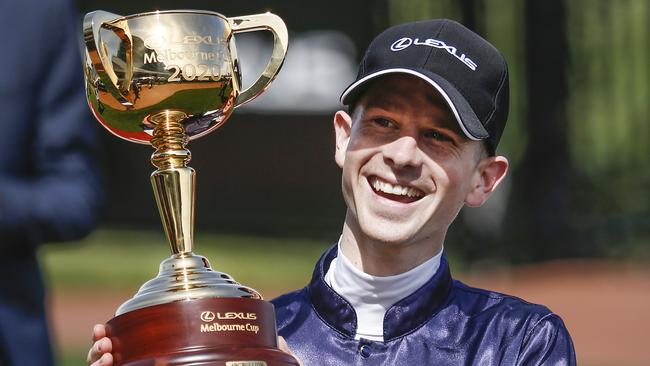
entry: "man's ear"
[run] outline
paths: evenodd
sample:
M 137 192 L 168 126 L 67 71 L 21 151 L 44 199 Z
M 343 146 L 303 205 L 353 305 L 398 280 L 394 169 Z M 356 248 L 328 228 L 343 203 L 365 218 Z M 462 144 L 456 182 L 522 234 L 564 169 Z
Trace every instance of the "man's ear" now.
M 471 207 L 479 207 L 485 202 L 503 179 L 507 172 L 509 164 L 507 159 L 502 156 L 490 156 L 484 158 L 478 163 L 474 174 L 472 178 L 472 185 L 465 199 L 465 203 Z
M 335 156 L 335 160 L 338 166 L 342 168 L 344 163 L 346 151 L 350 136 L 351 131 L 352 119 L 350 115 L 344 111 L 339 111 L 334 115 L 334 119 L 333 123 L 335 132 L 336 143 Z

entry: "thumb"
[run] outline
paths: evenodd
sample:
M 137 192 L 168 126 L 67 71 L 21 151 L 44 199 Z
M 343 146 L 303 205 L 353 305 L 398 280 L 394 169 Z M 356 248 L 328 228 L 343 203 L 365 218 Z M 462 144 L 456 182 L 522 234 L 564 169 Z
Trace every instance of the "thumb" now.
M 300 366 L 304 366 L 300 359 L 297 358 L 290 349 L 286 341 L 282 336 L 278 336 L 277 340 L 278 346 L 278 348 L 284 352 L 289 354 L 295 358 L 298 362 Z

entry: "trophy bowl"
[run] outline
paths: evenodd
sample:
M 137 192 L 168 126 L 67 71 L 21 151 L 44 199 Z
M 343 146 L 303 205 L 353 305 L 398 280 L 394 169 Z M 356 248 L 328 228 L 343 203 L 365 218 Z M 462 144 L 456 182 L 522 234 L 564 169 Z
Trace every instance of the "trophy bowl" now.
M 114 318 L 107 322 L 107 335 L 112 339 L 114 364 L 133 366 L 158 365 L 272 366 L 298 366 L 296 359 L 278 349 L 273 305 L 263 300 L 258 292 L 237 282 L 229 275 L 212 269 L 208 260 L 193 251 L 195 172 L 188 164 L 191 155 L 185 144 L 215 130 L 226 121 L 234 109 L 261 94 L 275 78 L 286 56 L 288 37 L 286 26 L 279 17 L 270 13 L 228 18 L 216 12 L 193 10 L 170 10 L 122 16 L 98 10 L 86 15 L 83 28 L 85 49 L 84 71 L 88 104 L 98 121 L 113 134 L 128 141 L 153 145 L 152 164 L 157 168 L 151 175 L 152 186 L 172 255 L 161 263 L 157 277 L 146 282 L 133 297 L 119 307 Z M 251 86 L 242 90 L 241 75 L 234 34 L 259 30 L 269 30 L 274 36 L 273 51 L 265 70 Z

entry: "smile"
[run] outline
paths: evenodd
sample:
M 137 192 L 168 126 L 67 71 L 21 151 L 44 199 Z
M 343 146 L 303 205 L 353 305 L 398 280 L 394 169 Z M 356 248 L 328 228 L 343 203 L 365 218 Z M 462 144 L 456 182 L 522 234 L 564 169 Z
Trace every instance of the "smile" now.
M 408 187 L 389 183 L 375 176 L 372 176 L 368 178 L 370 185 L 375 193 L 390 200 L 406 203 L 414 202 L 422 198 L 425 194 L 420 190 L 413 187 Z

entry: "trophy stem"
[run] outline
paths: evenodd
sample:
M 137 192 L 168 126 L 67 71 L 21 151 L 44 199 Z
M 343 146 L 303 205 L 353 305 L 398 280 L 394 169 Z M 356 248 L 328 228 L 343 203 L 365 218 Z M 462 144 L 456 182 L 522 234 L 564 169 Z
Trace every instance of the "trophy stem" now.
M 152 146 L 156 149 L 151 158 L 151 162 L 158 169 L 151 174 L 151 181 L 164 229 L 173 254 L 184 255 L 193 251 L 194 205 L 195 181 L 195 171 L 187 165 L 191 158 L 191 152 L 185 147 L 188 139 L 181 121 L 188 117 L 183 111 L 167 110 L 148 117 L 149 122 L 155 125 L 151 142 Z

